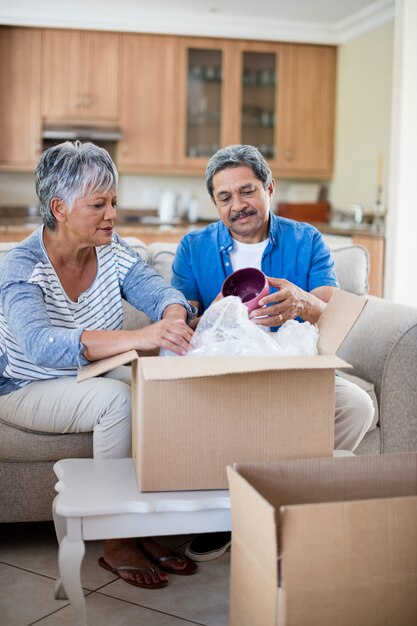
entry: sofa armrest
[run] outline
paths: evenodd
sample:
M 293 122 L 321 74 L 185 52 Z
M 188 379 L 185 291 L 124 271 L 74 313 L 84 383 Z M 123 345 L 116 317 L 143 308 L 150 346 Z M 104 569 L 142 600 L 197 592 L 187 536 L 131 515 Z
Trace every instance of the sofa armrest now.
M 417 308 L 398 304 L 384 299 L 370 296 L 363 312 L 337 354 L 353 366 L 353 374 L 374 383 L 380 413 L 379 422 L 381 433 L 381 452 L 392 452 L 417 451 L 417 386 L 415 382 L 417 367 Z

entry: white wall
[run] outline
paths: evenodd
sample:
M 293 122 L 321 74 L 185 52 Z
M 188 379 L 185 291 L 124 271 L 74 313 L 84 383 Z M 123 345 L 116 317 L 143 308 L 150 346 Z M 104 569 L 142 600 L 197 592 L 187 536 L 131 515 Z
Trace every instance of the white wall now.
M 37 205 L 38 203 L 35 190 L 34 179 L 34 175 L 29 173 L 0 172 L 0 206 L 24 206 Z
M 160 176 L 128 175 L 120 175 L 119 183 L 118 204 L 121 209 L 157 209 L 161 194 L 166 190 L 174 190 L 179 197 L 183 193 L 197 201 L 200 215 L 215 218 L 217 214 L 216 210 L 210 199 L 206 190 L 203 176 Z M 0 206 L 36 206 L 38 202 L 35 190 L 34 173 L 18 173 L 0 172 Z
M 390 174 L 390 193 L 389 198 L 390 210 L 388 214 L 386 235 L 387 245 L 385 264 L 385 293 L 387 297 L 401 303 L 417 306 L 417 282 L 416 278 L 417 260 L 417 78 L 416 70 L 417 58 L 417 0 L 397 0 L 395 22 L 393 104 Z
M 340 46 L 338 52 L 336 118 L 335 165 L 333 181 L 330 187 L 329 198 L 334 207 L 344 209 L 351 203 L 360 203 L 367 213 L 372 213 L 376 196 L 378 161 L 382 160 L 381 175 L 383 205 L 387 206 L 388 173 L 391 118 L 393 46 L 393 21 L 352 40 Z

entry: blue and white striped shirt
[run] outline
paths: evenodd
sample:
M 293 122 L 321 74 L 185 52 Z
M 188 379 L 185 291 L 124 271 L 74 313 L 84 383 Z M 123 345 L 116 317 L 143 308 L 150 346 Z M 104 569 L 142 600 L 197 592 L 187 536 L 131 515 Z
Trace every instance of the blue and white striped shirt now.
M 66 294 L 44 248 L 41 227 L 25 240 L 8 252 L 0 265 L 0 395 L 4 395 L 37 380 L 76 375 L 77 368 L 89 362 L 83 355 L 84 347 L 79 339 L 84 330 L 110 330 L 121 329 L 123 325 L 123 298 L 154 321 L 160 320 L 166 307 L 175 303 L 182 304 L 192 317 L 192 308 L 180 292 L 170 286 L 134 251 L 117 234 L 113 235 L 111 244 L 96 248 L 97 260 L 97 274 L 91 286 L 80 295 L 77 302 L 72 301 Z

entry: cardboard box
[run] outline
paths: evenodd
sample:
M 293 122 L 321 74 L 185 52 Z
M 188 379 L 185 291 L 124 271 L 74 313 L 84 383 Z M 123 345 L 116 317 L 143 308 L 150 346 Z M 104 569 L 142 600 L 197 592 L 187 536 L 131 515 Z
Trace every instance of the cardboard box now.
M 415 626 L 417 622 L 417 453 L 334 458 L 288 460 L 228 467 L 232 509 L 232 528 L 230 626 L 382 626 Z
M 334 442 L 334 389 L 335 369 L 348 365 L 334 354 L 365 306 L 366 299 L 338 290 L 318 322 L 320 336 L 318 356 L 276 357 L 139 357 L 135 350 L 90 365 L 79 372 L 79 380 L 98 375 L 121 364 L 132 363 L 132 387 L 133 405 L 132 444 L 139 485 L 142 491 L 165 491 L 227 488 L 226 466 L 232 462 L 332 455 Z

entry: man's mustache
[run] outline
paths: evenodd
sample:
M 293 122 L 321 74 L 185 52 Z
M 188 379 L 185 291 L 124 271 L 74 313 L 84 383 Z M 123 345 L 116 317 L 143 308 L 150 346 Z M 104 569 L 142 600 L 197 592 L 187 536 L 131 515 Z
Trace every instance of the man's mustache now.
M 233 212 L 231 217 L 231 221 L 235 221 L 240 218 L 245 217 L 256 214 L 256 211 L 253 209 L 247 209 L 249 210 L 244 210 L 237 212 Z

